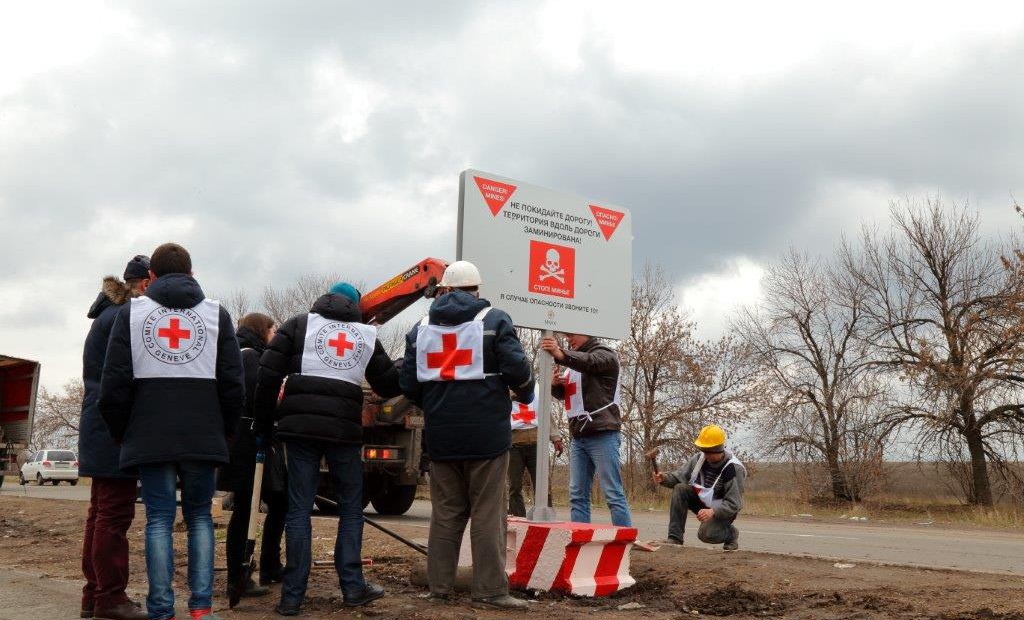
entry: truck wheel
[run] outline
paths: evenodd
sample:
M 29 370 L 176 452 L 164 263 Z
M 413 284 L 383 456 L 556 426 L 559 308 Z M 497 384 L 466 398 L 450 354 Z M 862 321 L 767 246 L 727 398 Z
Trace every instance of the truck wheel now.
M 384 494 L 376 497 L 371 500 L 372 505 L 378 514 L 385 515 L 401 515 L 408 511 L 414 501 L 417 487 L 414 485 L 406 486 L 393 486 Z
M 28 481 L 25 479 L 24 474 L 23 472 L 19 472 L 19 483 L 23 486 L 27 485 Z
M 0 488 L 2 488 L 4 481 L 4 476 L 1 472 L 0 474 Z

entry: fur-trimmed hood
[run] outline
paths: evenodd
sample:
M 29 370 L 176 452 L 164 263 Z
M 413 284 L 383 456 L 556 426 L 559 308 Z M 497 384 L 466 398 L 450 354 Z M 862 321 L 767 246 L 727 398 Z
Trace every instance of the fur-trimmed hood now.
M 88 312 L 87 317 L 91 319 L 97 318 L 102 312 L 106 308 L 113 305 L 122 305 L 130 299 L 131 295 L 131 291 L 128 285 L 124 282 L 113 275 L 107 276 L 103 279 L 100 292 Z

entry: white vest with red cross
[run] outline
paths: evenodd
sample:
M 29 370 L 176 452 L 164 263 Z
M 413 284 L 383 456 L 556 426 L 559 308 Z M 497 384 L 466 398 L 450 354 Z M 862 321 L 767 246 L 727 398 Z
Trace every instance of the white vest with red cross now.
M 480 380 L 485 378 L 483 352 L 484 332 L 483 319 L 491 308 L 487 307 L 478 313 L 473 320 L 454 326 L 433 325 L 429 323 L 429 317 L 425 317 L 417 327 L 416 348 L 417 379 L 421 382 L 444 381 Z
M 567 417 L 572 418 L 585 417 L 589 420 L 595 414 L 612 406 L 621 404 L 620 387 L 617 376 L 616 389 L 612 401 L 594 411 L 585 411 L 582 389 L 582 374 L 567 367 L 563 377 L 563 385 L 564 391 L 563 404 Z
M 529 405 L 513 401 L 511 415 L 511 426 L 512 430 L 524 430 L 537 428 L 537 411 L 536 406 L 539 401 L 539 397 L 535 389 L 534 399 Z
M 376 346 L 377 331 L 375 327 L 359 323 L 332 320 L 315 313 L 309 313 L 307 320 L 300 374 L 339 380 L 354 384 L 361 385 Z
M 220 310 L 219 302 L 207 299 L 191 308 L 167 308 L 149 297 L 143 296 L 131 300 L 130 313 L 130 338 L 132 354 L 133 376 L 137 379 L 172 378 L 216 379 L 216 371 Z

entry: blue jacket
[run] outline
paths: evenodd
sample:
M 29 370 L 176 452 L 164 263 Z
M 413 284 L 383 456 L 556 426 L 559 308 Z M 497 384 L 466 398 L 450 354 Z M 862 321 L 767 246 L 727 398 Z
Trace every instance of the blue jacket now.
M 118 309 L 110 339 L 102 377 L 99 409 L 114 439 L 122 443 L 120 466 L 124 471 L 143 464 L 192 460 L 220 463 L 229 462 L 227 441 L 235 432 L 244 402 L 243 370 L 240 350 L 230 315 L 222 306 L 219 311 L 215 379 L 189 378 L 156 378 L 134 379 L 130 327 L 130 303 Z M 169 274 L 156 279 L 144 294 L 167 308 L 193 308 L 206 298 L 195 278 L 182 274 Z
M 531 398 L 534 390 L 532 371 L 508 313 L 493 308 L 484 318 L 484 372 L 490 375 L 480 380 L 418 382 L 416 368 L 416 326 L 407 335 L 405 356 L 400 371 L 400 383 L 403 393 L 424 410 L 426 450 L 430 459 L 438 461 L 488 459 L 502 455 L 511 448 L 510 389 L 520 398 Z M 490 303 L 465 292 L 457 290 L 437 298 L 429 309 L 430 324 L 455 325 L 470 321 Z
M 130 296 L 128 286 L 113 276 L 109 276 L 103 279 L 102 289 L 87 315 L 93 322 L 85 341 L 83 356 L 83 374 L 84 396 L 80 420 L 78 448 L 79 474 L 84 477 L 132 478 L 119 469 L 120 448 L 113 439 L 99 411 L 97 403 L 100 392 L 100 383 L 109 337 L 118 309 L 127 302 Z

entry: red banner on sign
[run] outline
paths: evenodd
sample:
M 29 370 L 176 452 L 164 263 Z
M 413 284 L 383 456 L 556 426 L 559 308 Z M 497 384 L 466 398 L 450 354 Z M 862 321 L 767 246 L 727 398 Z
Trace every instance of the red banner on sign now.
M 557 245 L 535 240 L 530 240 L 529 292 L 538 294 L 571 298 L 575 297 L 574 284 L 575 258 L 575 248 Z
M 491 211 L 494 216 L 498 214 L 516 189 L 516 186 L 487 179 L 474 176 L 474 179 L 482 195 Z
M 615 211 L 595 205 L 590 205 L 590 209 L 593 214 L 598 225 L 607 240 L 611 238 L 624 216 L 624 213 Z

